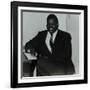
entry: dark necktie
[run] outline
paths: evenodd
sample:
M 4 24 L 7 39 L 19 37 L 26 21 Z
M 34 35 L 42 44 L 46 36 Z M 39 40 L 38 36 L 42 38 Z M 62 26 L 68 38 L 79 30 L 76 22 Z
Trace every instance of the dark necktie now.
M 50 46 L 53 53 L 53 35 L 51 35 L 50 42 Z

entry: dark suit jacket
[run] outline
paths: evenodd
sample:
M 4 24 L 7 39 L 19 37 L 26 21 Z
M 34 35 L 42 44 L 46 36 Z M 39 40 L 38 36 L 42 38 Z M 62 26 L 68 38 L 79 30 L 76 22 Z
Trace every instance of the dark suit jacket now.
M 48 31 L 46 30 L 44 31 L 42 31 L 38 33 L 38 35 L 28 42 L 26 43 L 25 48 L 26 50 L 30 48 L 34 48 L 35 52 L 39 53 L 38 54 L 37 58 L 38 57 L 37 65 L 38 71 L 39 72 L 41 72 L 40 76 L 41 75 L 52 75 L 65 74 L 63 75 L 70 74 L 74 74 L 75 72 L 74 66 L 71 59 L 72 57 L 72 51 L 71 42 L 71 38 L 70 34 L 60 30 L 58 30 L 58 33 L 57 33 L 53 47 L 53 50 L 52 55 L 50 52 L 47 47 L 45 43 L 46 37 Z M 46 72 L 43 72 L 44 71 Z M 63 73 L 60 73 L 61 72 Z

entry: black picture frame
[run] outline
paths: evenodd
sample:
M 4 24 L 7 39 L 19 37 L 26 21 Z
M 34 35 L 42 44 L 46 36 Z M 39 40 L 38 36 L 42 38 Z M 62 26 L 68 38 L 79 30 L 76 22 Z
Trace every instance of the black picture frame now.
M 11 86 L 12 88 L 25 87 L 29 87 L 44 86 L 60 85 L 76 84 L 80 84 L 87 83 L 88 81 L 88 79 L 87 64 L 88 66 L 87 62 L 88 64 L 87 57 L 87 42 L 88 44 L 87 39 L 87 32 L 88 34 L 87 25 L 88 25 L 87 21 L 88 13 L 87 15 L 88 9 L 87 11 L 87 6 L 81 5 L 73 5 L 63 4 L 59 4 L 43 3 L 27 2 L 22 2 L 15 1 L 11 2 Z M 53 81 L 39 82 L 29 83 L 31 82 L 23 83 L 18 83 L 18 56 L 19 58 L 18 53 L 18 7 L 21 7 L 19 6 L 26 7 L 33 7 L 46 8 L 65 9 L 80 10 L 84 11 L 84 77 L 83 79 L 71 80 L 57 81 Z

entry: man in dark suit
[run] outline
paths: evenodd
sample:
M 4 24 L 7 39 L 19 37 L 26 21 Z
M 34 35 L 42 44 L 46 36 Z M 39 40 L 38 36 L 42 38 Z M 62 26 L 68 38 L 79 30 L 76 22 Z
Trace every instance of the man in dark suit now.
M 72 57 L 71 39 L 71 37 L 69 33 L 62 31 L 58 29 L 59 23 L 57 18 L 56 15 L 52 14 L 50 14 L 47 18 L 47 26 L 46 24 L 47 30 L 42 31 L 38 33 L 38 35 L 33 38 L 33 39 L 26 43 L 25 47 L 25 51 L 28 53 L 32 53 L 30 54 L 36 56 L 38 60 L 37 61 L 36 65 L 37 69 L 37 74 L 38 76 L 42 76 L 59 75 L 68 75 L 73 74 L 75 73 L 75 69 L 71 59 Z

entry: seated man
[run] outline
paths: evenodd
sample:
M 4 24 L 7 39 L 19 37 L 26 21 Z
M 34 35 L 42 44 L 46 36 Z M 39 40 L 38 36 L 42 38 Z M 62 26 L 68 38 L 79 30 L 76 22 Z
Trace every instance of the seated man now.
M 46 24 L 47 30 L 42 31 L 38 33 L 38 35 L 33 38 L 33 39 L 26 43 L 25 48 L 25 52 L 30 52 L 32 56 L 33 55 L 36 56 L 38 58 L 36 66 L 37 68 L 37 74 L 38 76 L 42 76 L 59 75 L 63 75 L 74 74 L 75 72 L 74 66 L 71 59 L 72 55 L 71 42 L 71 38 L 70 34 L 65 32 L 58 29 L 59 23 L 57 18 L 54 14 L 50 14 L 47 18 L 47 26 Z

